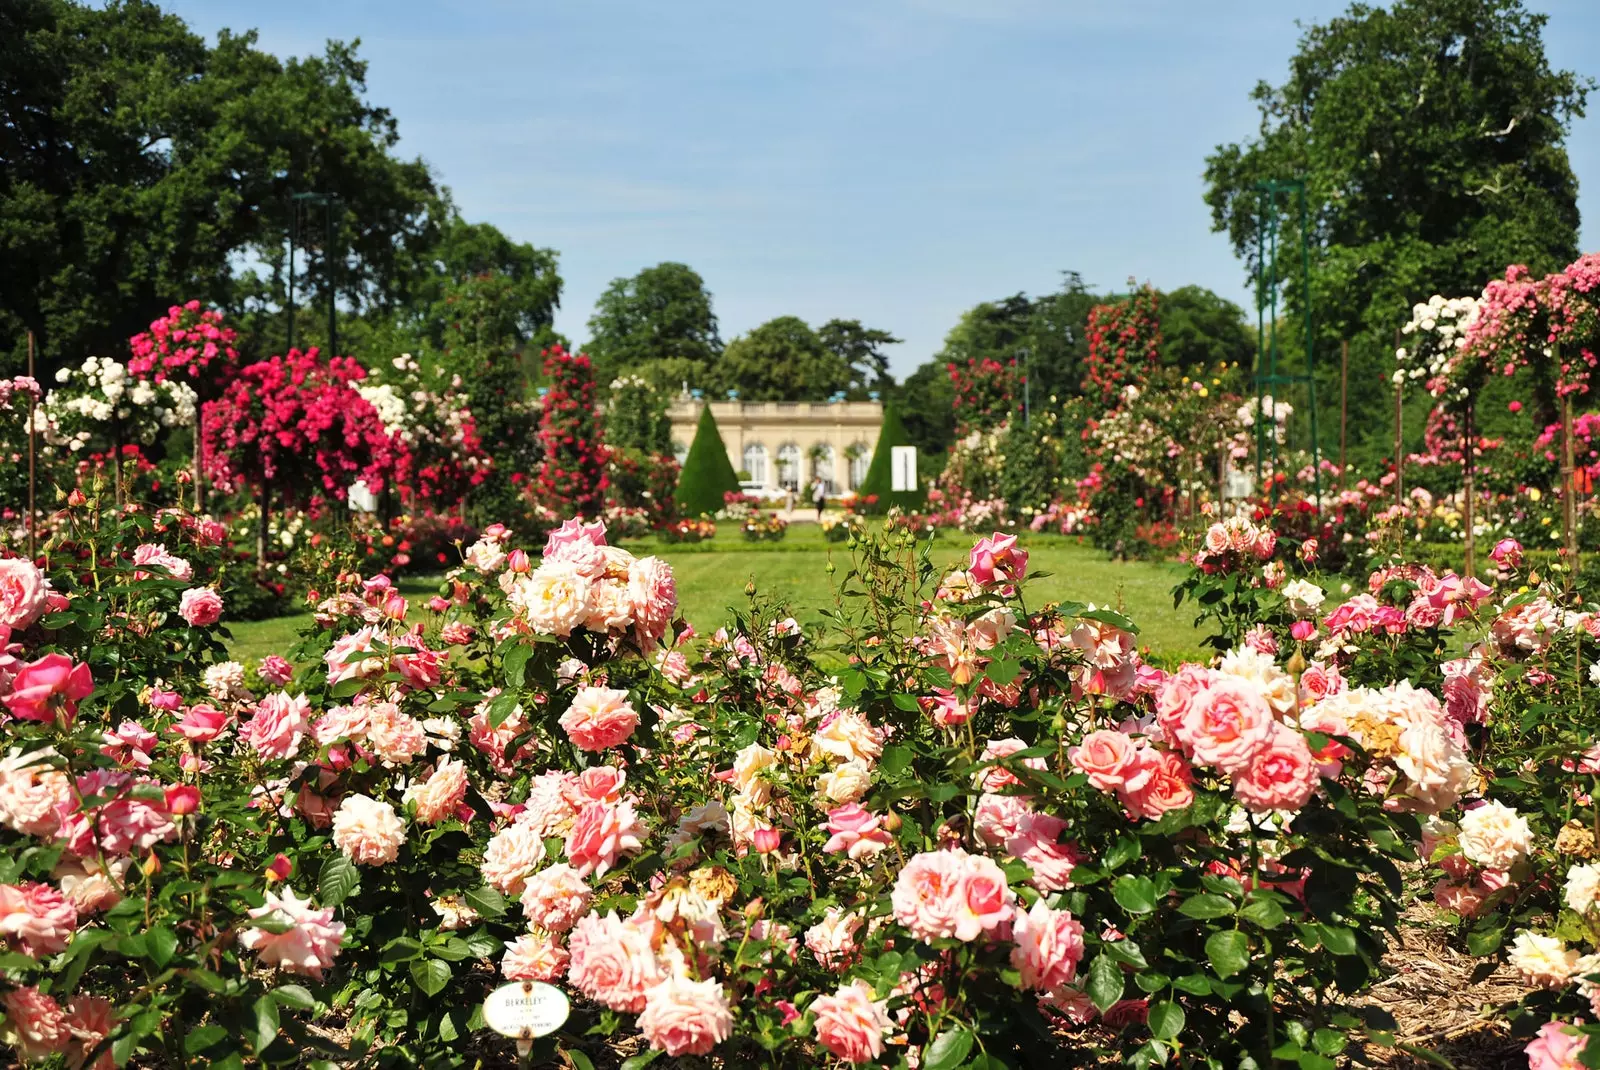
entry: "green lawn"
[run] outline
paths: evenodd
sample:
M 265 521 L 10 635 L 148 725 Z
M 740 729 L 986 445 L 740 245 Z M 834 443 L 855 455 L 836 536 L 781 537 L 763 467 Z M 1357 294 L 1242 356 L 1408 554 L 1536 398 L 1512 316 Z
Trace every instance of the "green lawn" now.
M 727 621 L 730 608 L 745 605 L 745 586 L 753 580 L 761 591 L 789 601 L 802 624 L 815 617 L 816 610 L 833 604 L 832 578 L 824 570 L 831 554 L 842 567 L 850 552 L 840 544 L 828 544 L 814 524 L 795 524 L 780 543 L 745 543 L 735 525 L 726 523 L 713 541 L 688 545 L 664 544 L 653 538 L 626 543 L 635 554 L 657 554 L 674 565 L 682 613 L 704 635 Z M 1076 600 L 1109 606 L 1128 614 L 1140 627 L 1140 643 L 1167 657 L 1199 657 L 1201 634 L 1192 627 L 1189 608 L 1173 611 L 1170 591 L 1182 574 L 1182 567 L 1171 563 L 1112 562 L 1096 549 L 1059 535 L 1025 535 L 1021 541 L 1030 554 L 1029 571 L 1052 574 L 1028 585 L 1029 602 Z M 295 631 L 309 619 L 307 615 L 233 625 L 232 652 L 238 658 L 257 658 L 288 649 Z M 971 540 L 964 536 L 941 536 L 932 554 L 937 564 L 962 561 Z M 400 582 L 401 591 L 416 602 L 436 592 L 437 579 L 407 578 Z

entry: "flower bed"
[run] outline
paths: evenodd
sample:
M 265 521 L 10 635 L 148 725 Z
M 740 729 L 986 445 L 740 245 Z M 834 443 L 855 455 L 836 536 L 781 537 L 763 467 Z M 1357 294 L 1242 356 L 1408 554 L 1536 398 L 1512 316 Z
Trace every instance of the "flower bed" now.
M 1246 519 L 1215 524 L 1185 590 L 1220 625 L 1216 661 L 1158 669 L 1141 659 L 1133 622 L 1093 604 L 1040 605 L 1029 594 L 1028 553 L 1011 535 L 986 535 L 951 569 L 903 527 L 858 535 L 828 632 L 814 632 L 765 599 L 702 642 L 678 624 L 672 569 L 609 544 L 603 525 L 567 521 L 534 553 L 491 524 L 411 625 L 407 600 L 383 577 L 337 576 L 298 646 L 248 667 L 227 660 L 214 576 L 223 532 L 179 513 L 118 518 L 71 503 L 39 561 L 0 560 L 0 699 L 10 718 L 0 772 L 0 1001 L 9 1049 L 27 1061 L 63 1054 L 72 1064 L 449 1066 L 508 1059 L 513 1043 L 486 1031 L 478 1005 L 504 980 L 554 982 L 573 998 L 572 1018 L 534 1045 L 534 1058 L 592 1066 L 617 1051 L 718 1056 L 730 1065 L 1034 1066 L 1076 1059 L 1323 1067 L 1394 1041 L 1395 1022 L 1364 998 L 1419 892 L 1470 953 L 1508 960 L 1531 988 L 1510 1014 L 1542 1066 L 1559 1065 L 1588 1038 L 1557 1023 L 1594 1016 L 1596 890 L 1594 705 L 1600 620 L 1562 572 L 1530 577 L 1515 543 L 1495 548 L 1500 588 L 1399 561 L 1384 566 L 1359 593 L 1328 612 L 1305 549 Z M 1406 879 L 1428 867 L 1431 895 Z

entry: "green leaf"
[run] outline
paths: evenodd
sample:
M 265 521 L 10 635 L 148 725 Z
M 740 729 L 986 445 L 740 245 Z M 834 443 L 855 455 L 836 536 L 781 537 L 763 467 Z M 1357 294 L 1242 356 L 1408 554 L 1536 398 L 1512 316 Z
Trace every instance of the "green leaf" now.
M 884 747 L 878 766 L 878 771 L 884 777 L 893 778 L 910 766 L 913 756 L 910 748 L 901 744 L 895 744 Z
M 1205 949 L 1212 967 L 1219 977 L 1226 979 L 1244 970 L 1249 965 L 1249 942 L 1244 933 L 1236 930 L 1226 930 L 1214 933 L 1205 941 Z
M 484 919 L 496 919 L 505 915 L 508 908 L 507 901 L 499 890 L 490 885 L 484 885 L 465 893 L 465 901 Z
M 1181 904 L 1178 911 L 1188 917 L 1198 919 L 1213 919 L 1232 915 L 1235 911 L 1235 904 L 1224 896 L 1207 893 L 1201 893 L 1190 897 Z
M 594 1064 L 585 1053 L 578 1049 L 565 1049 L 565 1053 L 575 1070 L 595 1070 Z
M 519 643 L 513 646 L 505 653 L 503 661 L 503 670 L 508 685 L 513 688 L 520 688 L 524 685 L 526 665 L 533 652 L 533 646 Z
M 1110 956 L 1115 961 L 1140 969 L 1148 969 L 1148 963 L 1139 944 L 1133 940 L 1124 939 L 1103 941 L 1101 950 L 1103 954 Z
M 1139 914 L 1153 912 L 1156 908 L 1156 896 L 1154 882 L 1147 877 L 1137 876 L 1123 876 L 1114 881 L 1112 889 L 1114 898 L 1125 909 L 1132 913 Z
M 340 904 L 360 885 L 360 874 L 355 864 L 342 854 L 337 854 L 330 857 L 323 865 L 319 877 L 318 885 L 319 895 L 324 906 L 334 906 Z
M 1335 955 L 1346 956 L 1356 955 L 1358 951 L 1355 932 L 1347 927 L 1330 924 L 1323 924 L 1319 927 L 1322 944 Z
M 265 1051 L 277 1037 L 280 1026 L 280 1019 L 278 1005 L 269 995 L 262 995 L 254 1003 L 255 1020 L 254 1049 L 258 1054 Z
M 392 940 L 382 948 L 379 954 L 379 962 L 385 964 L 392 964 L 409 961 L 418 957 L 422 949 L 422 944 L 414 938 L 401 936 Z
M 1500 947 L 1503 939 L 1503 930 L 1496 927 L 1476 928 L 1468 933 L 1466 943 L 1469 953 L 1480 957 L 1492 954 Z
M 1170 1001 L 1161 1001 L 1150 1006 L 1148 1014 L 1148 1024 L 1154 1037 L 1164 1040 L 1174 1039 L 1182 1030 L 1186 1021 L 1185 1013 L 1179 1005 Z
M 985 674 L 993 683 L 1002 688 L 1008 686 L 1020 676 L 1022 669 L 1021 664 L 1014 660 L 1007 659 L 992 661 L 985 670 Z
M 926 1070 L 954 1070 L 964 1062 L 973 1045 L 974 1039 L 971 1033 L 965 1026 L 957 1025 L 940 1034 L 923 1052 L 923 1065 Z
M 1206 996 L 1212 993 L 1212 982 L 1202 974 L 1190 974 L 1175 978 L 1172 985 L 1179 990 L 1193 995 Z
M 1125 979 L 1122 970 L 1110 956 L 1103 953 L 1096 957 L 1090 967 L 1085 991 L 1090 997 L 1096 1008 L 1103 1012 L 1119 1001 L 1122 997 L 1125 985 Z
M 1241 917 L 1265 929 L 1277 928 L 1287 920 L 1287 915 L 1281 906 L 1273 899 L 1261 898 L 1248 903 L 1240 912 Z
M 489 721 L 491 728 L 498 729 L 511 715 L 518 704 L 518 697 L 516 691 L 504 691 L 493 699 L 488 707 Z
M 290 984 L 280 986 L 271 993 L 274 999 L 281 1005 L 296 1010 L 309 1011 L 315 1009 L 316 1001 L 308 989 L 300 985 Z
M 195 1028 L 188 1033 L 184 1041 L 184 1051 L 190 1055 L 197 1054 L 211 1047 L 228 1036 L 228 1030 L 219 1025 L 209 1024 Z
M 631 1057 L 621 1063 L 619 1070 L 641 1070 L 652 1062 L 662 1053 L 660 1049 L 651 1049 L 641 1054 Z
M 1141 843 L 1136 837 L 1125 836 L 1119 838 L 1105 854 L 1102 863 L 1103 867 L 1107 870 L 1114 870 L 1139 857 L 1142 851 Z
M 172 960 L 179 942 L 176 934 L 170 929 L 164 926 L 155 926 L 146 935 L 147 952 L 151 961 L 159 968 L 163 968 Z
M 451 970 L 448 964 L 438 959 L 429 958 L 413 960 L 410 965 L 410 971 L 415 987 L 427 996 L 434 996 L 444 988 L 451 978 Z

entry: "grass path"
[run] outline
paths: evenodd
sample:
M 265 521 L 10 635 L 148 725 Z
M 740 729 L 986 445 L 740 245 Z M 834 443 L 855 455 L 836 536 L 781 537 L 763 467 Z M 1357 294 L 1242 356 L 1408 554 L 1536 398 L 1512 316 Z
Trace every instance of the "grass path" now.
M 761 591 L 789 601 L 802 624 L 816 617 L 816 610 L 833 605 L 833 584 L 825 569 L 830 556 L 842 567 L 850 554 L 841 544 L 828 544 L 815 524 L 795 524 L 780 543 L 745 543 L 735 525 L 725 523 L 714 541 L 690 545 L 663 544 L 654 538 L 627 543 L 636 554 L 655 553 L 673 564 L 682 612 L 700 633 L 708 633 L 727 621 L 730 608 L 746 605 L 745 586 L 753 580 Z M 1028 584 L 1029 604 L 1070 600 L 1091 602 L 1123 611 L 1140 626 L 1140 642 L 1166 658 L 1199 656 L 1202 635 L 1192 627 L 1189 607 L 1173 611 L 1170 591 L 1182 575 L 1182 567 L 1171 563 L 1108 561 L 1101 552 L 1076 540 L 1054 535 L 1025 535 L 1021 541 L 1030 554 L 1030 572 L 1052 574 Z M 234 657 L 255 659 L 286 650 L 310 616 L 302 615 L 232 625 Z M 933 548 L 934 563 L 952 565 L 964 559 L 969 538 L 942 536 Z M 437 578 L 407 578 L 400 582 L 401 591 L 416 603 L 436 592 Z

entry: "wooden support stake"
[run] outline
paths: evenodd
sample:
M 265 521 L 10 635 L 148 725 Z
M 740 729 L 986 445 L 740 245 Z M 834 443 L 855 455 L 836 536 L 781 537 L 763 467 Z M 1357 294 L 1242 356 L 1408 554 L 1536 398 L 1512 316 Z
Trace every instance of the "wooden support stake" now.
M 36 556 L 36 535 L 38 527 L 36 501 L 36 411 L 37 399 L 30 392 L 28 416 L 28 498 L 27 513 L 29 557 L 32 561 Z M 35 364 L 35 334 L 29 330 L 28 335 L 28 377 L 37 383 Z
M 1468 397 L 1463 414 L 1463 463 L 1465 566 L 1467 577 L 1475 576 L 1475 489 L 1474 485 L 1476 440 L 1474 425 L 1474 399 Z
M 1397 505 L 1404 505 L 1403 464 L 1403 383 L 1397 380 L 1394 384 L 1394 450 L 1395 482 L 1395 500 Z M 1400 348 L 1401 332 L 1396 328 L 1395 337 L 1395 351 Z

